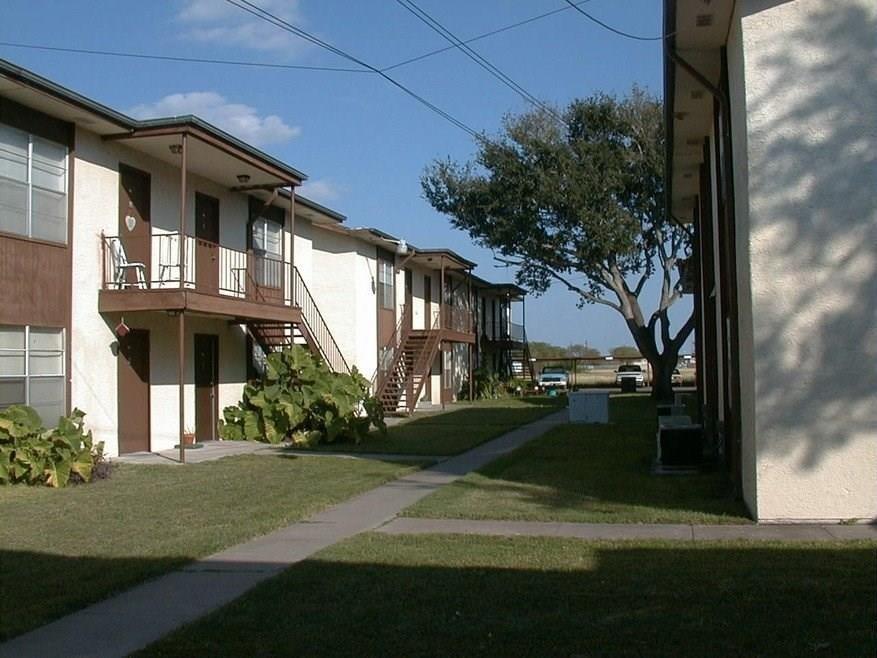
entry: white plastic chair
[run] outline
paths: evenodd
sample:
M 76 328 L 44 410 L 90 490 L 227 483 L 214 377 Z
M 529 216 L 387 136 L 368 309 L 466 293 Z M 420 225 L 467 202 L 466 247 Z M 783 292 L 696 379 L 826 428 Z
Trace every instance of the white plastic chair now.
M 140 262 L 129 262 L 120 239 L 116 238 L 109 239 L 111 256 L 113 261 L 114 271 L 114 282 L 118 290 L 132 286 L 145 289 L 147 286 L 145 264 Z M 127 274 L 129 270 L 134 270 L 136 278 L 136 283 L 127 282 Z
M 179 259 L 179 234 L 160 235 L 159 272 L 159 283 L 172 282 L 178 282 L 181 278 L 181 271 Z M 177 269 L 177 276 L 175 279 L 170 277 L 171 270 Z

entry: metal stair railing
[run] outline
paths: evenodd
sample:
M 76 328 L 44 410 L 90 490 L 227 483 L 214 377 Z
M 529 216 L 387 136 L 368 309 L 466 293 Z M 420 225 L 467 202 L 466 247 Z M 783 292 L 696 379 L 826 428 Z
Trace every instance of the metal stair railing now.
M 297 267 L 293 267 L 292 305 L 300 308 L 304 327 L 310 335 L 328 366 L 335 372 L 349 373 L 350 369 L 343 355 Z
M 412 384 L 411 389 L 411 399 L 406 399 L 406 407 L 409 414 L 413 412 L 425 384 L 426 378 L 431 372 L 431 366 L 441 340 L 441 315 L 437 314 L 422 350 L 412 370 L 411 375 Z M 406 392 L 408 389 L 408 380 L 405 384 Z M 419 376 L 416 386 L 412 385 Z

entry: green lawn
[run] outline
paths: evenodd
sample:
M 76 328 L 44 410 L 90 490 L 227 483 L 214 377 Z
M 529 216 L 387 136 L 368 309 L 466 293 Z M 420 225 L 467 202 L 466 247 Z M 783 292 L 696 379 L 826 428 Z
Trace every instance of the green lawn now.
M 874 544 L 802 544 L 625 542 L 591 543 L 561 539 L 454 536 L 389 536 L 374 534 L 353 538 L 293 567 L 224 608 L 146 649 L 140 656 L 241 656 L 245 655 L 378 656 L 873 656 L 877 645 L 874 620 L 877 615 L 877 577 Z
M 323 451 L 365 452 L 444 456 L 458 454 L 518 427 L 536 420 L 561 408 L 565 403 L 565 398 L 529 397 L 498 400 L 488 400 L 471 403 L 455 403 L 449 411 L 434 413 L 417 413 L 412 418 L 388 428 L 387 436 L 383 437 L 375 432 L 365 441 L 359 444 L 341 443 L 314 446 L 313 449 Z
M 641 395 L 611 397 L 611 425 L 566 425 L 555 428 L 542 437 L 433 494 L 405 511 L 405 515 L 422 517 L 617 523 L 747 523 L 744 507 L 729 496 L 723 478 L 717 473 L 682 476 L 653 476 L 649 468 L 655 455 L 655 425 L 654 406 L 648 397 Z
M 194 559 L 306 517 L 330 505 L 416 469 L 413 465 L 375 461 L 283 456 L 239 456 L 185 467 L 117 465 L 110 480 L 58 490 L 23 486 L 0 487 L 0 638 L 10 637 Z

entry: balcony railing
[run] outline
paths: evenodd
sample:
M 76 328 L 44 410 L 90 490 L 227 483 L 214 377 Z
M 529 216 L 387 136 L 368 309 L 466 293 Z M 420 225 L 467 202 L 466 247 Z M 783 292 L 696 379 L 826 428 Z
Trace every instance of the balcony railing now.
M 456 331 L 463 333 L 473 333 L 474 329 L 474 315 L 470 309 L 462 306 L 444 305 L 442 313 L 441 329 Z
M 135 236 L 102 236 L 103 288 L 107 290 L 138 289 L 150 290 L 184 288 L 200 292 L 280 304 L 287 300 L 286 289 L 291 276 L 291 265 L 271 256 L 238 250 L 188 235 L 182 237 L 182 269 L 180 244 L 181 238 L 177 231 L 141 237 Z

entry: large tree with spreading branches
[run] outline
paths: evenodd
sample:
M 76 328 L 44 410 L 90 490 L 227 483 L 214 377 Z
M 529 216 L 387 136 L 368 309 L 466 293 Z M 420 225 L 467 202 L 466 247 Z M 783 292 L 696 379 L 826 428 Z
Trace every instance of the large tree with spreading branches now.
M 650 362 L 654 373 L 653 397 L 666 400 L 672 394 L 670 378 L 681 348 L 695 326 L 693 314 L 673 333 L 668 309 L 682 297 L 678 263 L 690 253 L 692 238 L 691 230 L 665 216 L 663 196 L 664 129 L 660 102 L 636 87 L 622 99 L 601 94 L 573 102 L 562 112 L 542 110 L 504 118 L 502 135 L 480 139 L 475 160 L 464 164 L 437 160 L 426 169 L 421 182 L 427 200 L 480 245 L 493 250 L 498 260 L 517 267 L 517 282 L 538 294 L 557 282 L 579 295 L 580 304 L 601 304 L 621 314 L 640 353 Z M 660 276 L 660 293 L 652 313 L 645 312 L 640 299 L 648 279 Z

